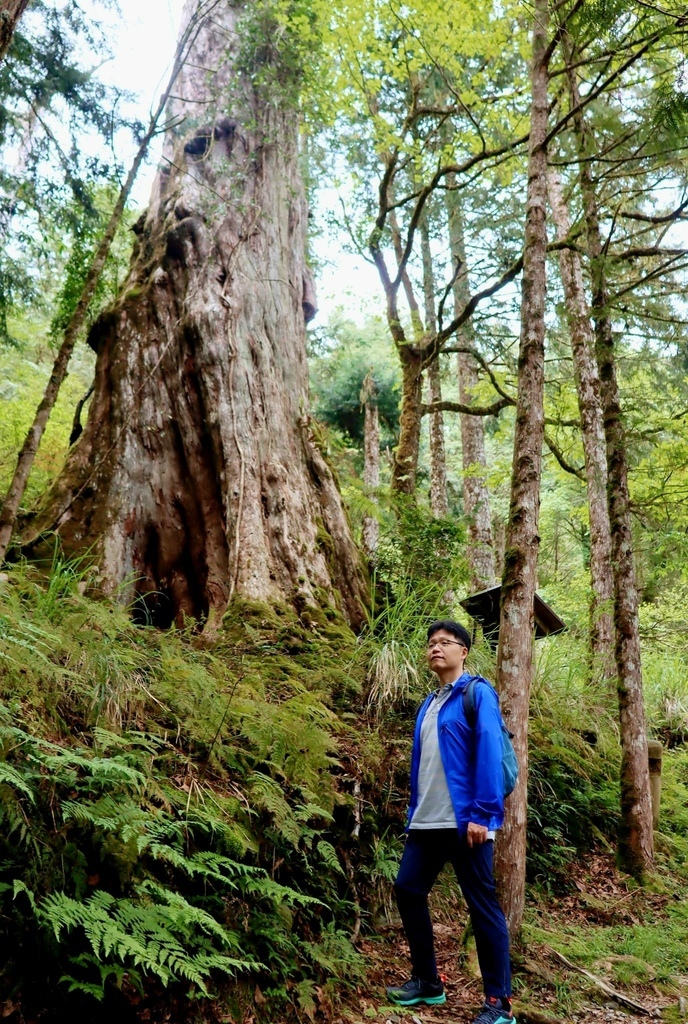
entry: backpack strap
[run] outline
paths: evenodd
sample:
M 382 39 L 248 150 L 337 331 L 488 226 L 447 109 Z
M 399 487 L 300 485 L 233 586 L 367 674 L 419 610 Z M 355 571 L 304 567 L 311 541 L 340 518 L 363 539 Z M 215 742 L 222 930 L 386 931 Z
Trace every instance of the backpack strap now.
M 476 721 L 475 690 L 476 681 L 474 677 L 469 682 L 465 688 L 462 695 L 463 710 L 467 721 L 471 728 L 475 727 Z

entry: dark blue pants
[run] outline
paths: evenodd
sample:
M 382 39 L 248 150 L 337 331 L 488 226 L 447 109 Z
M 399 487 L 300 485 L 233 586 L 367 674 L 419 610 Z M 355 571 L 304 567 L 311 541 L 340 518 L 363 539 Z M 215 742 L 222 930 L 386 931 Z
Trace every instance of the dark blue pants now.
M 425 980 L 434 980 L 437 975 L 432 926 L 429 913 L 427 897 L 444 865 L 451 862 L 469 910 L 486 997 L 510 997 L 511 989 L 508 929 L 503 912 L 497 898 L 493 874 L 493 842 L 489 841 L 469 848 L 464 837 L 460 837 L 457 829 L 409 830 L 395 886 L 396 899 L 410 949 L 413 975 Z

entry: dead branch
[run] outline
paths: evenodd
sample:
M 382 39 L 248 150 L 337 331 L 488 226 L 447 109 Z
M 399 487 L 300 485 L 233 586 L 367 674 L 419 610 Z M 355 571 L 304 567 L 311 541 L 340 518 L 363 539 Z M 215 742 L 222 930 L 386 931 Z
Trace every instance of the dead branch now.
M 545 947 L 548 953 L 570 970 L 577 972 L 589 980 L 607 996 L 638 1015 L 654 1016 L 654 1011 L 615 989 L 611 985 L 588 970 L 573 963 L 552 947 Z

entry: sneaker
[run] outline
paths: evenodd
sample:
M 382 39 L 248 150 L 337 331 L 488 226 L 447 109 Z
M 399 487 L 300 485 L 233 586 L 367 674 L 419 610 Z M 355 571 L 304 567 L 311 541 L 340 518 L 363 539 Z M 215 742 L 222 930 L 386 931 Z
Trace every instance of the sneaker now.
M 473 1024 L 516 1024 L 516 1020 L 511 1009 L 511 1005 L 509 1000 L 504 1000 L 493 997 L 488 997 L 485 1002 L 480 1013 L 473 1022 Z
M 389 1000 L 396 1005 L 405 1006 L 413 1006 L 421 1004 L 430 1005 L 439 1005 L 446 1002 L 443 984 L 439 978 L 433 982 L 424 981 L 414 976 L 403 985 L 388 987 L 386 993 Z

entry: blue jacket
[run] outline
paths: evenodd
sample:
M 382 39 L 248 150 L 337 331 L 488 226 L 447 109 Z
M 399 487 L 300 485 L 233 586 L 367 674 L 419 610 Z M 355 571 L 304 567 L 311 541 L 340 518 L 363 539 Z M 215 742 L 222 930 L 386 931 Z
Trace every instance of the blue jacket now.
M 438 711 L 438 733 L 440 753 L 459 831 L 466 831 L 469 821 L 484 826 L 491 830 L 500 828 L 504 818 L 504 784 L 503 780 L 501 719 L 498 694 L 489 682 L 481 677 L 464 673 L 456 682 L 449 697 Z M 419 710 L 416 721 L 411 763 L 411 796 L 408 819 L 410 823 L 418 802 L 418 780 L 421 750 L 421 728 L 424 717 L 434 695 L 430 693 Z M 476 715 L 473 728 L 467 722 L 464 712 L 462 694 L 473 677 L 477 680 L 474 691 Z

